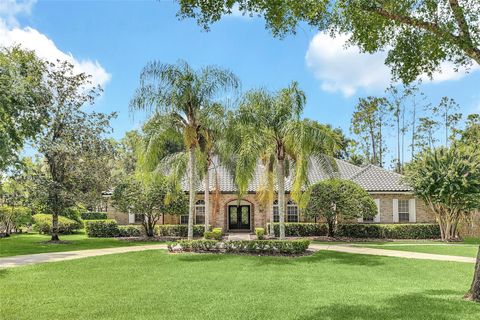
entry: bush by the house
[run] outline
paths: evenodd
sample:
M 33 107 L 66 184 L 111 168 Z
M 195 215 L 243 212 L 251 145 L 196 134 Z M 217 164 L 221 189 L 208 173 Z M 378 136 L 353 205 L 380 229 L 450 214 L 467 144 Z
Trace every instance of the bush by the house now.
M 122 237 L 140 237 L 142 234 L 142 228 L 139 226 L 133 226 L 129 225 L 127 226 L 120 226 L 118 227 L 119 231 L 119 236 Z
M 50 234 L 52 230 L 52 215 L 48 214 L 35 214 L 33 216 L 34 228 L 37 232 L 45 234 Z M 79 228 L 78 222 L 67 218 L 63 216 L 58 216 L 58 232 L 61 234 L 69 234 Z
M 222 238 L 222 228 L 215 228 L 211 231 L 208 231 L 204 232 L 204 238 L 206 239 L 217 240 L 221 240 Z
M 213 240 L 183 240 L 178 242 L 182 250 L 188 252 L 217 252 L 240 253 L 247 253 L 286 254 L 298 254 L 305 253 L 310 244 L 310 240 L 254 240 L 250 241 L 236 240 L 222 242 Z
M 171 237 L 187 237 L 188 233 L 188 229 L 187 225 L 158 225 L 156 226 L 155 227 L 155 232 L 158 236 Z M 193 228 L 193 236 L 196 237 L 201 237 L 204 235 L 204 231 L 205 231 L 204 225 L 194 225 Z
M 438 224 L 344 224 L 338 226 L 338 236 L 357 238 L 374 238 L 397 239 L 432 239 L 440 237 L 440 230 Z
M 85 212 L 81 213 L 81 219 L 84 220 L 103 220 L 107 219 L 107 213 L 105 212 Z
M 285 223 L 285 232 L 287 237 L 294 237 L 317 236 L 327 236 L 327 228 L 325 224 L 311 223 Z M 278 237 L 279 235 L 279 224 L 274 222 L 274 228 L 275 236 Z M 268 224 L 267 229 L 269 230 L 271 224 Z
M 258 240 L 263 240 L 265 236 L 265 229 L 263 228 L 255 228 L 255 232 Z
M 111 219 L 106 219 L 102 220 L 85 220 L 85 228 L 86 232 L 89 237 L 99 237 L 101 238 L 116 237 L 120 235 L 120 231 L 118 225 L 116 221 Z

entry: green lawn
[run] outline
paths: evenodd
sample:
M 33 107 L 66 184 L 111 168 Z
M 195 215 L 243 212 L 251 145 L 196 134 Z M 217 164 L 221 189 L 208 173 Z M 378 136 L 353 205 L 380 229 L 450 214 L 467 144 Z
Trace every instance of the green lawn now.
M 427 245 L 419 243 L 420 244 L 405 244 L 387 243 L 385 244 L 355 244 L 355 246 L 376 248 L 390 250 L 394 250 L 426 253 L 446 255 L 459 256 L 472 257 L 476 257 L 479 247 L 478 245 L 472 244 L 439 244 Z
M 480 304 L 463 301 L 462 296 L 470 286 L 474 264 L 405 259 L 326 252 L 320 252 L 308 257 L 295 258 L 218 255 L 170 254 L 161 250 L 98 257 L 0 270 L 0 310 L 5 319 L 262 319 L 394 319 L 477 320 L 480 313 Z
M 55 252 L 81 250 L 127 246 L 147 244 L 144 242 L 132 242 L 111 238 L 89 238 L 83 233 L 68 235 L 61 235 L 60 239 L 64 241 L 68 241 L 71 243 L 55 244 L 47 244 L 42 242 L 50 240 L 50 236 L 46 235 L 42 235 L 35 233 L 13 235 L 6 238 L 0 238 L 0 257 L 49 252 Z

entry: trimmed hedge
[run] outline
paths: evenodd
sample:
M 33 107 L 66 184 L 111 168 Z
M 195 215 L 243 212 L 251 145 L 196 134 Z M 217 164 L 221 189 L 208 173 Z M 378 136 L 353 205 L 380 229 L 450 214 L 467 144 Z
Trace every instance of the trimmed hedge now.
M 119 237 L 140 237 L 144 233 L 143 228 L 139 226 L 129 225 L 127 226 L 120 226 L 118 227 L 119 231 Z
M 263 228 L 255 228 L 255 232 L 258 240 L 263 240 L 265 237 L 265 229 Z
M 111 219 L 107 219 L 103 220 L 85 220 L 85 228 L 86 232 L 89 237 L 97 237 L 101 238 L 118 237 L 120 234 L 120 230 L 116 221 Z
M 47 234 L 51 234 L 52 230 L 52 214 L 36 214 L 32 216 L 34 224 L 34 230 L 40 233 Z M 69 234 L 81 227 L 78 222 L 59 215 L 58 218 L 58 233 L 63 234 Z
M 340 224 L 337 229 L 336 236 L 354 238 L 369 238 L 392 239 L 431 239 L 440 238 L 440 230 L 438 224 Z M 323 236 L 327 236 L 327 228 L 325 224 L 311 223 L 286 223 L 286 236 L 291 237 Z M 275 222 L 274 227 L 275 235 L 279 236 L 279 225 Z
M 204 237 L 205 239 L 220 240 L 222 239 L 223 231 L 222 233 L 222 228 L 215 228 L 211 231 L 208 231 L 204 232 Z
M 285 223 L 285 232 L 287 237 L 294 237 L 317 236 L 327 236 L 327 228 L 325 224 L 313 223 Z M 278 237 L 279 235 L 279 224 L 274 222 L 274 228 L 275 236 Z M 267 231 L 270 227 L 270 224 L 267 225 Z
M 310 244 L 310 240 L 250 240 L 252 241 L 244 240 L 233 240 L 224 242 L 212 240 L 180 240 L 178 243 L 182 250 L 188 252 L 217 252 L 240 253 L 245 253 L 292 254 L 298 254 L 305 253 Z M 173 247 L 169 246 L 170 250 Z
M 107 213 L 105 212 L 82 212 L 81 215 L 81 219 L 84 220 L 106 220 L 107 218 Z
M 155 228 L 155 234 L 159 236 L 172 237 L 187 237 L 188 235 L 188 226 L 186 225 L 156 225 Z M 193 228 L 193 233 L 194 237 L 201 237 L 204 235 L 204 231 L 205 231 L 204 225 L 194 225 Z

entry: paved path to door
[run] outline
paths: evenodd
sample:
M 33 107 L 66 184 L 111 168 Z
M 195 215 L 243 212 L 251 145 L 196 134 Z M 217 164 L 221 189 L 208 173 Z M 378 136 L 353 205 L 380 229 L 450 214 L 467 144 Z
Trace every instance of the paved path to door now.
M 39 253 L 41 254 L 22 255 L 10 257 L 0 258 L 0 268 L 8 268 L 40 263 L 60 261 L 77 259 L 89 257 L 123 253 L 160 249 L 167 249 L 167 245 L 163 244 L 147 245 L 111 248 L 99 249 L 83 250 L 63 252 Z
M 333 245 L 315 244 L 311 244 L 309 248 L 315 251 L 324 250 L 356 254 L 383 256 L 396 257 L 412 259 L 433 260 L 458 262 L 473 263 L 477 262 L 475 258 L 458 256 L 444 255 L 423 253 L 392 250 L 379 249 L 375 248 L 359 247 L 355 247 L 347 245 Z
M 112 248 L 85 250 L 62 252 L 43 253 L 39 254 L 23 255 L 10 257 L 0 258 L 0 268 L 8 268 L 21 266 L 40 263 L 60 261 L 70 260 L 104 255 L 143 251 L 148 250 L 167 249 L 167 245 L 162 244 L 156 245 L 148 245 Z M 346 245 L 333 245 L 311 244 L 310 249 L 317 251 L 323 250 L 356 254 L 396 257 L 412 259 L 434 260 L 471 263 L 475 263 L 476 259 L 468 257 L 455 256 L 432 254 L 370 248 L 354 247 Z

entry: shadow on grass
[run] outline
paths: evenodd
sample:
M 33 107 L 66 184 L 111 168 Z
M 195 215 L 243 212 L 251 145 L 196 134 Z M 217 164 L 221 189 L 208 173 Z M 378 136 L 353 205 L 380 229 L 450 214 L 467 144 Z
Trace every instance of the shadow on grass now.
M 0 278 L 6 277 L 8 273 L 8 270 L 4 268 L 0 268 Z
M 301 319 L 307 320 L 320 319 L 338 320 L 349 319 L 371 320 L 376 319 L 397 319 L 401 320 L 422 319 L 448 320 L 455 319 L 477 319 L 480 314 L 480 304 L 464 301 L 462 299 L 464 292 L 449 290 L 429 290 L 421 293 L 401 295 L 389 299 L 385 299 L 382 304 L 377 306 L 367 305 L 357 305 L 345 303 L 339 304 L 334 304 L 324 307 L 316 309 L 313 313 L 301 315 Z

